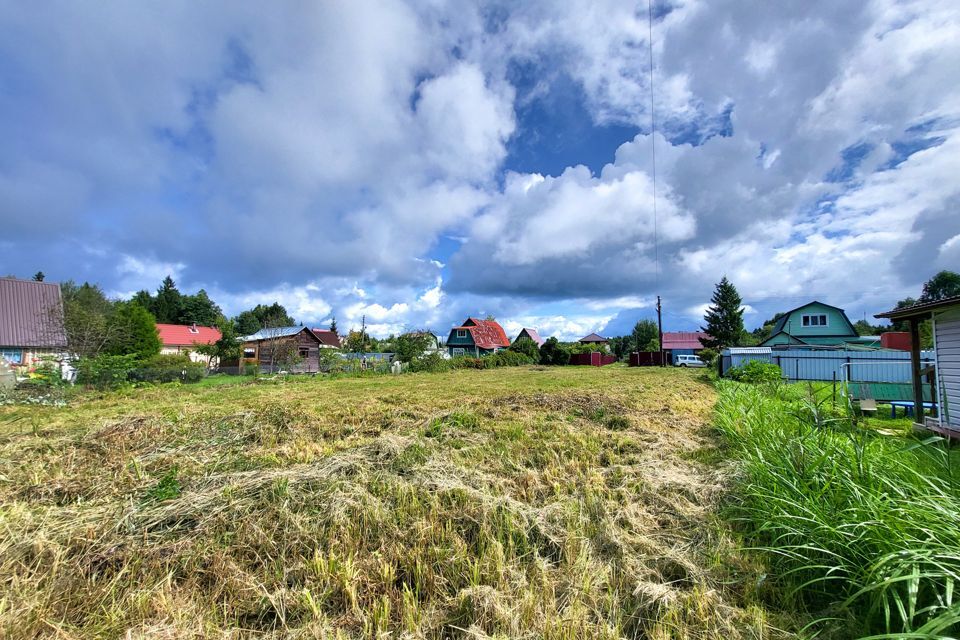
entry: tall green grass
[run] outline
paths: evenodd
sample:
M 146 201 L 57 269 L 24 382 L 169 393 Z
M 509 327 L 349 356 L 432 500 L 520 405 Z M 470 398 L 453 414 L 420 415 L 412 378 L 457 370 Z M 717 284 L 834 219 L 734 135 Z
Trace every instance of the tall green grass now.
M 938 638 L 960 635 L 960 594 L 955 593 L 960 575 L 960 455 L 936 438 L 887 437 L 859 427 L 842 412 L 832 409 L 828 395 L 819 399 L 811 389 L 795 385 L 751 386 L 720 380 L 716 424 L 731 445 L 739 465 L 730 513 L 751 547 L 762 555 L 770 570 L 771 594 L 781 607 L 802 607 L 819 621 L 810 629 L 845 637 Z

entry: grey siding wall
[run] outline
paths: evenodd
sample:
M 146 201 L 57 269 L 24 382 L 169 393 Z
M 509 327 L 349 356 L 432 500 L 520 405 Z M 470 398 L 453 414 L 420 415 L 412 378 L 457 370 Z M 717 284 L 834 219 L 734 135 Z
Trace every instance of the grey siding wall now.
M 960 309 L 953 309 L 935 315 L 935 335 L 941 407 L 943 412 L 944 423 L 954 428 L 960 427 Z

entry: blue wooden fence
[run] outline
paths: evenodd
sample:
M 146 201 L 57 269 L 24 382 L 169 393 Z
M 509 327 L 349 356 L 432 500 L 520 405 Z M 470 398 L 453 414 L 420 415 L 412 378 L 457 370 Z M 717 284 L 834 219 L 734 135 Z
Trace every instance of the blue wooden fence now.
M 870 382 L 898 382 L 909 383 L 911 379 L 910 352 L 898 351 L 814 351 L 794 350 L 775 350 L 769 353 L 736 353 L 732 355 L 726 350 L 723 355 L 723 369 L 724 373 L 732 367 L 741 366 L 752 359 L 777 364 L 781 369 L 783 377 L 791 381 L 817 381 L 848 380 Z M 921 358 L 923 368 L 934 363 L 934 351 L 922 351 Z

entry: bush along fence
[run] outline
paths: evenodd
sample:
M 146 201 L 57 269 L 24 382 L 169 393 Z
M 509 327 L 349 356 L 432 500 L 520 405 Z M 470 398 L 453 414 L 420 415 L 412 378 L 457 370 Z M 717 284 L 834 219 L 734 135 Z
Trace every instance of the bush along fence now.
M 817 620 L 812 626 L 825 637 L 951 638 L 960 626 L 960 600 L 955 592 L 960 576 L 960 450 L 948 448 L 937 436 L 921 441 L 913 438 L 884 436 L 855 425 L 846 409 L 830 410 L 829 394 L 817 398 L 810 385 L 761 384 L 748 385 L 720 379 L 715 424 L 731 446 L 737 467 L 728 513 L 748 545 L 767 566 L 770 578 L 764 588 L 770 599 L 787 610 L 802 609 Z

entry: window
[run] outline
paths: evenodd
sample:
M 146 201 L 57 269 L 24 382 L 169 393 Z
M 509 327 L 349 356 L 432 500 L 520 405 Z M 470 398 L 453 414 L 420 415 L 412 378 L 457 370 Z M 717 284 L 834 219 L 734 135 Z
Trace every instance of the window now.
M 828 326 L 827 314 L 814 314 L 812 315 L 802 315 L 802 324 L 804 327 L 815 326 Z
M 22 360 L 23 354 L 21 349 L 5 348 L 0 350 L 0 356 L 12 364 L 22 364 Z
M 309 356 L 309 348 L 305 347 L 299 347 L 299 357 L 305 359 Z
M 466 351 L 462 348 L 454 348 L 453 351 L 453 355 L 456 356 L 463 356 L 465 352 Z
M 457 336 L 458 338 L 462 338 L 466 337 L 467 332 L 466 330 L 458 329 L 457 332 Z
M 255 358 L 256 356 L 256 352 L 255 348 L 244 348 L 243 353 L 243 357 L 246 358 Z

